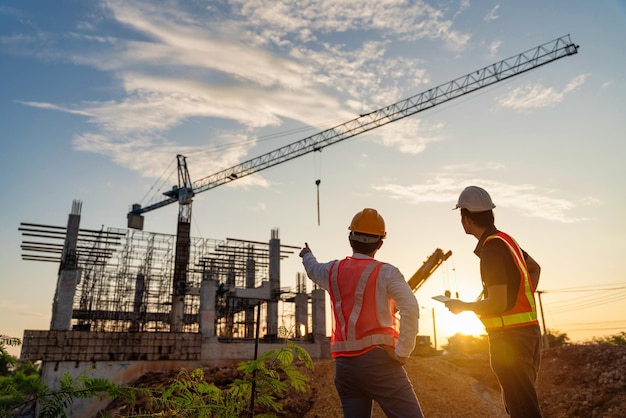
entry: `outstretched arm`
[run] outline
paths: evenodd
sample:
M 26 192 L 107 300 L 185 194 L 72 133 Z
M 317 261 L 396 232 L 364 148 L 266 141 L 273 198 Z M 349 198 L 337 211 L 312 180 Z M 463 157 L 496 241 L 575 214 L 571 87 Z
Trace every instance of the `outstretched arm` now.
M 299 254 L 302 258 L 302 262 L 308 277 L 314 282 L 322 288 L 329 291 L 329 271 L 334 261 L 323 263 L 318 263 L 307 242 L 305 245 L 301 250 Z

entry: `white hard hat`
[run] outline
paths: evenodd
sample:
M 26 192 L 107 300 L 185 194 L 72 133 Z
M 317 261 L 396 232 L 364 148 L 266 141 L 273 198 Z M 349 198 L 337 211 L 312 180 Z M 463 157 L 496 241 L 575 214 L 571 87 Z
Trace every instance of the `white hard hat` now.
M 491 210 L 496 207 L 487 191 L 480 187 L 476 186 L 468 186 L 463 190 L 458 199 L 457 205 L 454 209 L 464 208 L 471 212 L 482 212 Z

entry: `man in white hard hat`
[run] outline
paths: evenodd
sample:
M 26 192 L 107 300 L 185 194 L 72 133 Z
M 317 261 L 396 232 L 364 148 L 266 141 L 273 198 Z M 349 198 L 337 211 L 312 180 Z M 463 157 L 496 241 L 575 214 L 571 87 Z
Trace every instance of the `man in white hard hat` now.
M 392 265 L 375 260 L 374 256 L 381 247 L 386 236 L 385 221 L 375 209 L 365 208 L 354 216 L 349 228 L 349 242 L 353 252 L 351 257 L 319 264 L 307 243 L 300 253 L 308 277 L 330 294 L 333 311 L 333 330 L 331 338 L 331 353 L 335 361 L 335 385 L 340 398 L 344 418 L 359 418 L 371 416 L 373 401 L 377 402 L 388 417 L 423 417 L 422 411 L 411 383 L 403 367 L 414 348 L 416 335 L 418 331 L 419 307 L 416 299 L 400 271 Z M 400 319 L 398 325 L 394 314 L 397 309 Z
M 535 387 L 535 383 L 540 363 L 541 335 L 538 323 L 534 294 L 539 279 L 540 267 L 517 243 L 513 238 L 495 227 L 493 211 L 495 207 L 488 192 L 481 187 L 468 186 L 460 195 L 455 209 L 460 209 L 461 222 L 466 234 L 472 235 L 479 241 L 474 252 L 480 259 L 480 270 L 483 287 L 482 299 L 472 302 L 464 302 L 456 299 L 446 302 L 447 309 L 456 314 L 463 311 L 471 311 L 477 314 L 485 326 L 489 337 L 491 366 L 501 385 L 504 402 L 508 413 L 514 418 L 533 418 L 542 416 Z

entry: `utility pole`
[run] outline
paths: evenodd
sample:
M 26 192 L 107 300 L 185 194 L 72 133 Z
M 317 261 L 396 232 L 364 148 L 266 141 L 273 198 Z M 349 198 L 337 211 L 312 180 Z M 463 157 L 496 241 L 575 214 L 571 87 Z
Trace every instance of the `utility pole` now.
M 539 303 L 543 329 L 543 334 L 544 348 L 550 348 L 549 345 L 549 341 L 548 336 L 547 329 L 545 325 L 545 318 L 543 310 L 541 295 L 546 291 L 536 291 L 537 295 L 538 293 L 538 297 Z
M 434 347 L 436 351 L 437 349 L 437 341 L 436 330 L 435 311 L 434 306 L 432 309 L 432 317 L 433 327 L 434 343 Z

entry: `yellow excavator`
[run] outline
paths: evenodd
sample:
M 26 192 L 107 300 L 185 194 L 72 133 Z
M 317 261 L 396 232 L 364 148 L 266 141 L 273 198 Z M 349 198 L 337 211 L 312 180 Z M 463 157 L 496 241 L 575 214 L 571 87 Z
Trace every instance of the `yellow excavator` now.
M 451 251 L 444 253 L 442 249 L 437 248 L 426 260 L 423 264 L 413 275 L 408 281 L 408 283 L 414 293 L 419 289 L 438 267 L 452 255 Z M 436 354 L 436 333 L 435 336 L 435 348 L 431 346 L 430 336 L 424 335 L 416 335 L 416 346 L 411 356 L 426 356 Z M 446 296 L 450 297 L 450 290 L 445 291 Z M 433 315 L 433 332 L 435 328 L 434 312 Z
M 408 281 L 408 283 L 414 293 L 419 289 L 438 267 L 452 255 L 451 251 L 444 253 L 442 249 L 437 248 L 433 253 L 413 275 Z

